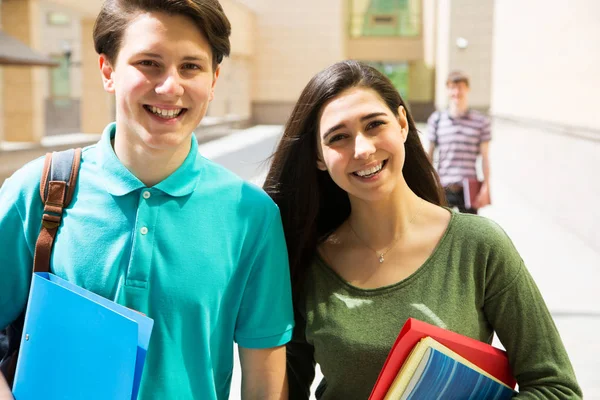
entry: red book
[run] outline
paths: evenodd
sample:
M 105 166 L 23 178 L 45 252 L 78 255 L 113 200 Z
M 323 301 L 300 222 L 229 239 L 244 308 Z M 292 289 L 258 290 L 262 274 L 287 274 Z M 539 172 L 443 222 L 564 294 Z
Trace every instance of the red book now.
M 406 359 L 416 344 L 423 338 L 429 336 L 471 362 L 512 388 L 517 385 L 511 371 L 506 352 L 481 341 L 420 321 L 413 318 L 409 318 L 400 332 L 385 362 L 368 400 L 383 400 Z
M 469 209 L 473 208 L 473 204 L 482 187 L 482 182 L 477 179 L 471 178 L 463 178 L 463 191 L 465 208 Z

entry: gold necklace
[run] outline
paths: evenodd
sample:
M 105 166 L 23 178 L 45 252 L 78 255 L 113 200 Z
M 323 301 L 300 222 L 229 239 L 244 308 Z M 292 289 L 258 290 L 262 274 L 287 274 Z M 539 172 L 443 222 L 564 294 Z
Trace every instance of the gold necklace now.
M 375 253 L 378 257 L 379 263 L 383 263 L 385 260 L 384 256 L 391 250 L 393 249 L 395 245 L 403 235 L 400 235 L 392 242 L 388 248 L 381 252 L 379 252 L 368 245 L 367 242 L 360 237 L 353 228 L 351 223 L 348 218 L 348 224 L 352 232 L 357 239 L 366 247 Z M 420 211 L 420 207 L 413 215 L 409 221 L 408 225 L 412 224 L 412 223 Z

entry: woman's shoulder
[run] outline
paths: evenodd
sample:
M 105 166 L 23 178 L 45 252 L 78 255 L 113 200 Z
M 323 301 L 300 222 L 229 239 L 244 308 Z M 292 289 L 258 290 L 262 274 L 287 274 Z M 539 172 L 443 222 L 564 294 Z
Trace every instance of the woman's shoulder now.
M 523 265 L 523 260 L 512 240 L 505 231 L 495 220 L 481 216 L 468 214 L 456 213 L 453 216 L 454 223 L 453 230 L 452 247 L 459 247 L 464 251 L 471 254 L 473 259 L 480 265 L 486 265 L 487 275 L 492 275 L 495 273 L 501 273 L 509 277 L 514 277 L 521 269 Z
M 476 243 L 484 243 L 490 246 L 507 245 L 512 243 L 506 231 L 495 221 L 489 218 L 483 216 L 470 214 L 461 213 L 453 211 L 453 226 L 455 234 Z

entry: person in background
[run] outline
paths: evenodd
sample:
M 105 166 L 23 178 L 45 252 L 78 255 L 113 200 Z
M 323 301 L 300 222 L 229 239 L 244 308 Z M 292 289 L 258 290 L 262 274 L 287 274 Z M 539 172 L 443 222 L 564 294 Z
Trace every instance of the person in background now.
M 296 324 L 293 339 L 287 346 L 290 399 L 308 400 L 317 362 L 324 376 L 316 391 L 317 400 L 364 400 L 368 398 L 389 352 L 402 326 L 410 316 L 490 344 L 495 332 L 504 346 L 520 390 L 517 399 L 581 399 L 581 393 L 568 356 L 552 318 L 536 285 L 510 239 L 497 224 L 481 216 L 460 213 L 445 207 L 444 195 L 436 174 L 422 146 L 413 120 L 404 102 L 390 81 L 375 69 L 355 61 L 342 61 L 316 74 L 305 87 L 286 124 L 283 136 L 274 154 L 264 187 L 280 208 L 287 242 L 294 295 Z
M 491 139 L 490 121 L 486 116 L 470 108 L 469 103 L 470 84 L 468 76 L 459 70 L 449 73 L 446 84 L 449 96 L 449 105 L 447 110 L 434 112 L 429 118 L 427 124 L 427 137 L 429 141 L 428 153 L 430 160 L 434 160 L 434 153 L 437 148 L 437 172 L 444 189 L 448 204 L 462 212 L 477 214 L 478 209 L 490 204 L 490 180 L 489 143 Z M 463 182 L 465 178 L 477 179 L 476 161 L 481 154 L 483 179 L 480 190 L 470 208 L 465 207 Z
M 218 0 L 107 0 L 103 4 L 93 32 L 104 89 L 116 97 L 116 121 L 107 126 L 98 144 L 83 149 L 78 185 L 55 240 L 50 271 L 66 280 L 149 316 L 155 321 L 140 387 L 139 399 L 183 399 L 228 400 L 233 366 L 233 341 L 239 344 L 242 378 L 242 399 L 259 400 L 287 399 L 285 344 L 290 340 L 294 324 L 287 252 L 278 208 L 260 188 L 248 184 L 224 168 L 200 156 L 194 132 L 213 97 L 222 59 L 230 53 L 230 24 Z M 24 166 L 5 182 L 0 191 L 0 329 L 11 323 L 24 310 L 31 278 L 33 253 L 43 210 L 38 190 L 43 158 Z

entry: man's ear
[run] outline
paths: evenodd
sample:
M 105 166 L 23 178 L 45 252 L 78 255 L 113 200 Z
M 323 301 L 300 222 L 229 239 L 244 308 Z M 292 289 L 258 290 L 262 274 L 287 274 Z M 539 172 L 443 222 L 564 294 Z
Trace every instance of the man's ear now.
M 112 65 L 105 55 L 101 54 L 99 57 L 99 65 L 102 77 L 103 85 L 105 91 L 114 95 L 115 91 L 115 86 L 113 76 L 114 69 Z
M 406 141 L 408 137 L 409 130 L 408 121 L 405 108 L 401 105 L 398 108 L 398 121 L 401 127 L 401 133 L 403 137 L 403 142 L 407 142 Z
M 216 69 L 214 73 L 213 80 L 211 88 L 211 92 L 210 94 L 209 101 L 212 101 L 214 98 L 214 91 L 216 84 L 217 81 L 219 77 L 221 69 L 221 65 L 219 64 Z

